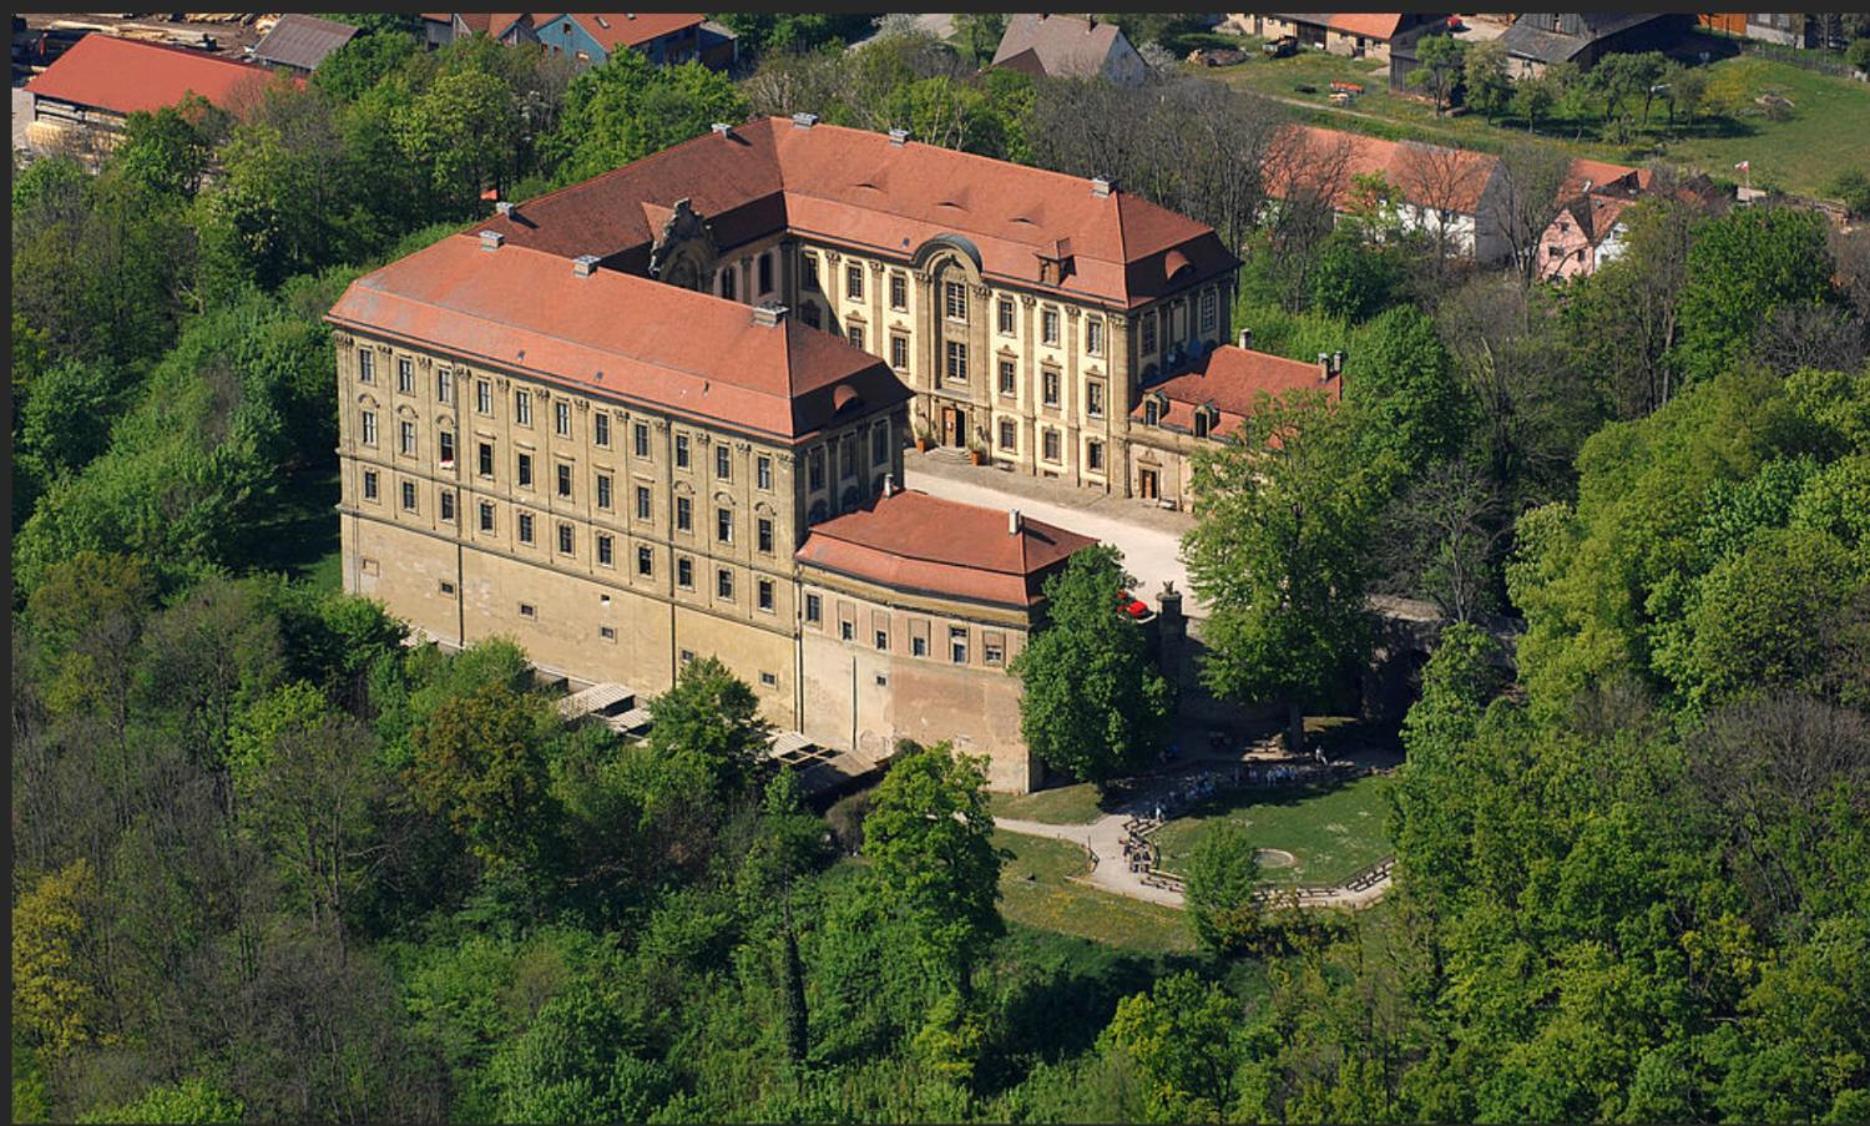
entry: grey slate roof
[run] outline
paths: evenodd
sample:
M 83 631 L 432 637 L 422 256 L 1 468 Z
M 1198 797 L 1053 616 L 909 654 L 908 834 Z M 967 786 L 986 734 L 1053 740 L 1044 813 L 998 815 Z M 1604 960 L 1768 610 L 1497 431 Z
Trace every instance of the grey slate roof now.
M 1548 63 L 1570 60 L 1591 43 L 1661 17 L 1664 13 L 1605 12 L 1569 13 L 1556 17 L 1552 14 L 1521 14 L 1501 37 L 1509 54 Z M 1552 30 L 1555 19 L 1561 21 L 1564 31 Z
M 330 54 L 350 41 L 359 32 L 355 26 L 306 15 L 293 13 L 282 16 L 255 48 L 254 57 L 261 62 L 309 71 L 314 70 Z

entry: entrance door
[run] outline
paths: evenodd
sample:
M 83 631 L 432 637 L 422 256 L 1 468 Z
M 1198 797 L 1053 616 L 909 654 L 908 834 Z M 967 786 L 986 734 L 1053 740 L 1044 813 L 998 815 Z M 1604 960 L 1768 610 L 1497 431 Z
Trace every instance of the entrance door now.
M 942 411 L 943 443 L 951 447 L 965 446 L 967 437 L 965 412 L 961 408 L 951 407 L 944 407 Z
M 1158 473 L 1156 469 L 1141 469 L 1139 473 L 1139 494 L 1142 499 L 1155 500 L 1159 498 Z

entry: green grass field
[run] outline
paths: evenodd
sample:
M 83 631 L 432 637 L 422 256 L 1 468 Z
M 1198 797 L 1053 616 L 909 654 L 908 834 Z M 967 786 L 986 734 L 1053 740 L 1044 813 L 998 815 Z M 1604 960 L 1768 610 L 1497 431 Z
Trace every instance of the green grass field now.
M 1638 128 L 1627 145 L 1602 140 L 1596 114 L 1540 121 L 1536 139 L 1577 155 L 1636 165 L 1652 159 L 1699 169 L 1718 178 L 1735 179 L 1734 163 L 1750 160 L 1753 185 L 1823 197 L 1837 173 L 1852 166 L 1870 172 L 1870 86 L 1761 58 L 1745 56 L 1721 59 L 1706 66 L 1709 83 L 1701 119 L 1672 136 L 1666 127 L 1666 106 L 1656 106 L 1648 129 Z M 1232 86 L 1287 101 L 1310 123 L 1395 139 L 1415 139 L 1491 152 L 1527 135 L 1522 122 L 1489 121 L 1477 114 L 1437 117 L 1428 103 L 1389 92 L 1387 66 L 1311 50 L 1287 59 L 1267 59 L 1257 54 L 1257 41 L 1247 40 L 1256 56 L 1241 66 L 1213 70 L 1191 66 L 1190 72 L 1216 78 Z M 1348 107 L 1333 106 L 1327 98 L 1333 80 L 1362 83 L 1366 92 Z M 1768 93 L 1789 99 L 1792 108 L 1783 120 L 1770 120 L 1756 100 Z
M 1184 870 L 1189 856 L 1212 825 L 1229 820 L 1245 826 L 1255 847 L 1291 852 L 1298 862 L 1289 868 L 1264 867 L 1262 877 L 1268 883 L 1334 884 L 1392 852 L 1384 831 L 1387 812 L 1386 792 L 1392 779 L 1376 774 L 1324 792 L 1298 790 L 1270 795 L 1263 790 L 1224 797 L 1162 827 L 1153 837 L 1162 852 L 1163 866 L 1172 871 Z
M 1069 880 L 1089 870 L 1089 863 L 1082 850 L 1072 843 L 997 831 L 994 844 L 1012 854 L 1003 862 L 1001 914 L 1010 922 L 1053 933 L 1088 939 L 1115 948 L 1143 954 L 1173 954 L 1193 951 L 1194 941 L 1181 911 L 1105 893 Z
M 993 816 L 1035 821 L 1051 824 L 1088 824 L 1105 815 L 1105 811 L 1099 807 L 1097 790 L 1089 782 L 1046 789 L 1023 795 L 989 794 L 989 807 Z

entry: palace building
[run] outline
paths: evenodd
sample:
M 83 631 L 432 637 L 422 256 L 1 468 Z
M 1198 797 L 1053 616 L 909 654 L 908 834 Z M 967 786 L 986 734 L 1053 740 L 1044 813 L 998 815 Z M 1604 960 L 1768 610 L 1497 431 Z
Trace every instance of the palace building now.
M 668 688 L 684 661 L 713 654 L 756 689 L 767 718 L 828 746 L 881 756 L 902 736 L 953 740 L 964 751 L 990 754 L 993 786 L 1024 791 L 1037 775 L 1018 734 L 1018 683 L 1005 668 L 1043 613 L 1041 583 L 1089 540 L 1057 528 L 896 488 L 915 394 L 888 364 L 771 303 L 752 307 L 510 239 L 497 229 L 452 236 L 356 281 L 329 313 L 338 356 L 344 589 L 376 598 L 427 638 L 461 647 L 495 635 L 515 638 L 542 669 L 654 693 Z
M 1211 228 L 1137 198 L 1104 180 L 1078 178 L 918 143 L 898 131 L 886 135 L 828 125 L 803 115 L 716 126 L 713 132 L 586 181 L 510 208 L 488 224 L 509 245 L 570 259 L 590 255 L 603 272 L 637 275 L 749 305 L 777 301 L 802 325 L 836 335 L 883 361 L 912 392 L 910 431 L 938 445 L 982 449 L 996 464 L 1129 497 L 1150 487 L 1131 455 L 1130 413 L 1143 384 L 1228 339 L 1236 260 Z

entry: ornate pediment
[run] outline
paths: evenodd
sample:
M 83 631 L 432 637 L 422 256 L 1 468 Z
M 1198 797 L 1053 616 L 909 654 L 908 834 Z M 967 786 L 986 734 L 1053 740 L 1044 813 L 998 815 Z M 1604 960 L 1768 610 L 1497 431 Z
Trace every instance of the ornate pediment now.
M 651 249 L 649 267 L 650 277 L 684 288 L 702 290 L 711 283 L 718 254 L 710 224 L 698 213 L 693 210 L 689 199 L 685 198 L 677 201 L 662 222 L 660 231 Z

